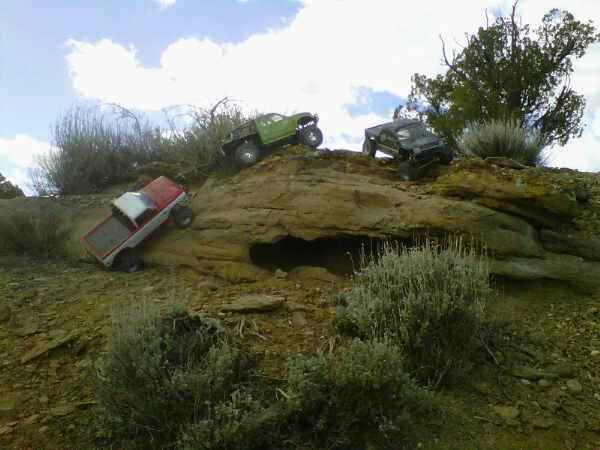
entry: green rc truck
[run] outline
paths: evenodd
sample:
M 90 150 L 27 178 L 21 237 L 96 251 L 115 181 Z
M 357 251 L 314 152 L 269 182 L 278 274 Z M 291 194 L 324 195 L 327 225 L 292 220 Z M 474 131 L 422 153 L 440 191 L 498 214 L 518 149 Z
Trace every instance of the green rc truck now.
M 433 163 L 449 164 L 453 159 L 453 153 L 442 139 L 429 131 L 421 121 L 409 119 L 398 119 L 391 122 L 372 127 L 365 130 L 365 137 L 362 152 L 374 158 L 376 152 L 380 151 L 399 160 L 398 173 L 401 178 L 406 181 L 416 180 L 418 172 Z
M 314 148 L 318 147 L 323 142 L 323 134 L 317 126 L 319 116 L 308 113 L 300 113 L 289 116 L 273 113 L 269 113 L 257 117 L 233 130 L 221 146 L 223 152 L 228 156 L 233 158 L 236 164 L 242 167 L 246 167 L 255 164 L 271 148 L 287 144 L 291 144 L 299 142 Z

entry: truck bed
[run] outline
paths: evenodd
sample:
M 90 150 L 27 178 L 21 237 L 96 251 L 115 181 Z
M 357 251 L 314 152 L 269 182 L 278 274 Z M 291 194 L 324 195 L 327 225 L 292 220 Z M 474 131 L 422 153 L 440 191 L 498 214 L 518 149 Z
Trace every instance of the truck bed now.
M 102 258 L 109 254 L 113 249 L 128 239 L 133 231 L 133 226 L 129 227 L 124 223 L 126 221 L 119 219 L 116 215 L 111 215 L 97 227 L 82 238 L 93 253 Z

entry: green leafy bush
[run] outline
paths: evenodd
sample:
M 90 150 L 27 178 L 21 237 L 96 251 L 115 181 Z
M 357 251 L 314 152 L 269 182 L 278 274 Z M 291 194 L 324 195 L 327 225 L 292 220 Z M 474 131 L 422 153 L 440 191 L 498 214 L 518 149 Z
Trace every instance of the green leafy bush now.
M 474 250 L 465 248 L 459 239 L 451 241 L 446 245 L 435 244 L 428 240 L 419 247 L 398 249 L 390 245 L 384 246 L 380 253 L 364 260 L 353 287 L 346 297 L 348 305 L 344 313 L 344 323 L 354 323 L 354 331 L 364 338 L 377 339 L 388 339 L 398 345 L 406 358 L 407 368 L 420 380 L 436 386 L 451 375 L 459 375 L 477 347 L 482 330 L 485 326 L 484 307 L 493 294 L 489 283 L 489 269 L 483 258 L 476 255 Z
M 66 240 L 69 234 L 69 229 L 62 218 L 61 211 L 56 207 L 50 204 L 45 204 L 35 209 L 22 209 L 6 212 L 0 218 L 0 248 L 14 253 L 46 257 L 64 256 Z
M 294 441 L 305 446 L 299 448 L 324 449 L 390 448 L 390 444 L 398 445 L 398 440 L 409 436 L 411 423 L 430 408 L 430 393 L 416 385 L 403 368 L 402 356 L 398 349 L 388 343 L 355 341 L 337 358 L 320 354 L 314 357 L 301 357 L 291 360 L 288 369 L 288 406 L 289 422 L 292 426 Z
M 244 360 L 240 352 L 228 344 L 223 331 L 217 323 L 206 318 L 189 316 L 186 312 L 175 310 L 163 316 L 143 306 L 116 319 L 111 349 L 106 355 L 97 380 L 97 395 L 105 417 L 107 427 L 117 438 L 134 440 L 141 448 L 155 448 L 172 446 L 181 428 L 199 418 L 205 417 L 220 403 L 227 401 L 245 373 Z
M 459 148 L 464 154 L 478 156 L 483 158 L 490 157 L 507 157 L 531 166 L 540 165 L 544 163 L 542 142 L 539 134 L 533 130 L 528 130 L 522 127 L 514 120 L 492 120 L 484 124 L 476 123 L 470 124 L 460 137 L 458 143 Z

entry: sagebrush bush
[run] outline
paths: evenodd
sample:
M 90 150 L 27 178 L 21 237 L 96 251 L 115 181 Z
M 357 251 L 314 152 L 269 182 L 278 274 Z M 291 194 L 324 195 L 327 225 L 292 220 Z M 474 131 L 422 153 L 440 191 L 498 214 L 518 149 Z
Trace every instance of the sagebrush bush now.
M 343 353 L 336 357 L 320 354 L 313 357 L 298 357 L 290 361 L 288 368 L 288 408 L 289 422 L 292 426 L 292 440 L 310 449 L 342 449 L 375 448 L 387 449 L 391 443 L 398 446 L 398 440 L 408 436 L 413 422 L 429 409 L 431 397 L 429 392 L 418 386 L 404 369 L 401 352 L 390 343 L 354 341 Z
M 46 204 L 34 209 L 21 209 L 5 212 L 0 219 L 0 249 L 19 254 L 46 257 L 59 257 L 64 255 L 66 242 L 69 234 L 69 227 L 65 222 L 60 210 L 55 206 Z
M 31 175 L 33 188 L 40 194 L 86 194 L 98 191 L 108 186 L 129 180 L 135 168 L 159 157 L 162 138 L 160 130 L 122 107 L 118 116 L 96 107 L 80 107 L 72 108 L 55 123 L 53 133 L 53 148 L 46 154 L 37 157 L 37 166 Z
M 181 428 L 199 418 L 205 417 L 220 403 L 227 401 L 243 377 L 245 360 L 237 349 L 228 344 L 222 329 L 216 322 L 206 318 L 189 316 L 185 311 L 176 310 L 162 316 L 155 311 L 142 306 L 120 316 L 115 322 L 111 347 L 97 376 L 97 393 L 107 426 L 115 437 L 125 440 L 133 440 L 142 448 L 157 448 L 172 446 Z
M 242 389 L 232 393 L 229 401 L 218 404 L 205 416 L 184 429 L 178 439 L 177 448 L 184 450 L 284 450 L 286 438 L 288 434 L 286 406 L 283 402 L 275 402 L 267 408 L 249 393 Z
M 388 339 L 400 347 L 406 359 L 407 368 L 420 380 L 436 386 L 451 376 L 459 375 L 468 363 L 479 343 L 479 337 L 485 325 L 484 309 L 492 294 L 489 279 L 489 269 L 483 257 L 478 257 L 472 247 L 466 248 L 460 240 L 453 240 L 443 245 L 427 240 L 421 245 L 413 248 L 398 248 L 385 244 L 380 253 L 364 260 L 358 273 L 352 290 L 346 296 L 348 305 L 344 313 L 345 323 L 350 322 L 358 334 L 364 338 L 377 339 Z
M 222 143 L 233 129 L 241 125 L 252 118 L 252 115 L 246 115 L 237 105 L 229 103 L 226 98 L 209 109 L 202 109 L 196 108 L 184 115 L 191 119 L 191 124 L 181 130 L 172 124 L 170 136 L 165 139 L 163 147 L 163 157 L 192 164 L 200 173 L 205 174 L 215 171 L 230 172 L 234 167 L 233 162 L 224 155 L 220 149 Z
M 180 127 L 167 115 L 170 131 L 153 124 L 142 116 L 117 105 L 103 105 L 99 107 L 76 106 L 58 119 L 53 129 L 53 148 L 46 154 L 37 157 L 37 166 L 31 173 L 31 185 L 40 195 L 53 194 L 87 194 L 99 191 L 109 186 L 134 179 L 137 171 L 155 162 L 179 164 L 190 175 L 206 174 L 216 171 L 230 172 L 233 167 L 232 162 L 221 153 L 220 146 L 223 140 L 233 129 L 249 119 L 240 108 L 225 99 L 210 109 L 186 107 L 186 112 L 176 114 L 180 121 L 185 117 L 185 126 Z
M 461 152 L 467 155 L 475 155 L 483 158 L 490 157 L 507 157 L 531 166 L 544 164 L 543 147 L 540 135 L 536 131 L 523 128 L 516 120 L 499 120 L 495 119 L 483 124 L 477 123 L 469 124 L 458 140 L 458 145 Z

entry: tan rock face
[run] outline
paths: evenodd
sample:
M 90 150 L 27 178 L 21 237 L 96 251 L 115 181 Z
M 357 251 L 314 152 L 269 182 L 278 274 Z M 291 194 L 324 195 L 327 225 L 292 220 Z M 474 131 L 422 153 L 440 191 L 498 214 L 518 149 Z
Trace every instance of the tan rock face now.
M 271 273 L 278 268 L 289 271 L 300 265 L 333 267 L 326 260 L 334 251 L 336 242 L 352 246 L 352 242 L 365 244 L 371 239 L 395 238 L 410 241 L 416 236 L 428 235 L 458 234 L 482 241 L 497 262 L 494 266 L 499 273 L 527 278 L 551 278 L 577 282 L 577 268 L 561 271 L 561 257 L 549 252 L 539 238 L 541 229 L 557 229 L 569 224 L 587 206 L 578 201 L 575 193 L 579 186 L 568 182 L 559 183 L 542 169 L 517 170 L 468 161 L 440 170 L 439 177 L 414 183 L 401 182 L 395 176 L 392 164 L 370 160 L 362 155 L 345 152 L 327 152 L 318 156 L 298 149 L 292 149 L 272 156 L 232 178 L 209 180 L 196 194 L 193 205 L 196 216 L 192 229 L 165 234 L 146 246 L 145 258 L 158 263 L 190 265 L 202 272 L 215 273 L 232 280 L 251 280 Z M 269 249 L 270 265 L 260 261 L 259 249 Z M 584 260 L 585 268 L 595 273 L 600 270 L 598 263 Z M 567 258 L 563 262 L 570 266 L 575 260 Z
M 600 245 L 594 236 L 600 229 L 600 176 L 565 170 L 530 168 L 520 170 L 476 160 L 458 160 L 448 167 L 440 165 L 416 183 L 401 182 L 396 175 L 393 162 L 374 160 L 357 153 L 341 151 L 311 151 L 301 147 L 291 147 L 279 151 L 233 177 L 211 178 L 192 191 L 195 220 L 191 228 L 183 230 L 168 226 L 157 231 L 141 248 L 143 259 L 150 263 L 172 266 L 188 266 L 199 272 L 234 281 L 254 280 L 272 276 L 278 268 L 290 274 L 300 266 L 327 268 L 334 276 L 351 272 L 357 265 L 357 257 L 362 247 L 368 251 L 384 239 L 397 239 L 409 245 L 422 236 L 456 234 L 482 242 L 493 261 L 492 271 L 506 276 L 529 279 L 547 278 L 566 281 L 590 289 L 600 286 Z M 80 258 L 82 253 L 79 237 L 107 212 L 108 196 L 86 206 L 85 198 L 77 198 L 77 209 L 73 221 L 73 235 L 69 242 L 69 253 Z

